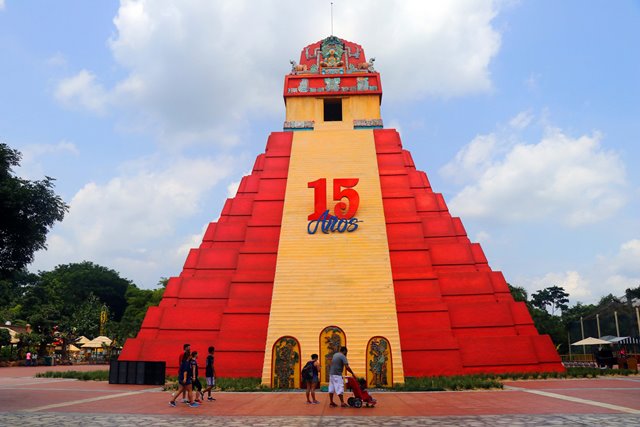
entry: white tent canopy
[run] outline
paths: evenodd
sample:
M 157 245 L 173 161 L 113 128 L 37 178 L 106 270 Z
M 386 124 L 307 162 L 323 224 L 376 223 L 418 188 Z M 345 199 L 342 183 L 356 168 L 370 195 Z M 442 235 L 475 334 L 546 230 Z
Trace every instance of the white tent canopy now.
M 630 338 L 629 336 L 620 337 L 616 336 L 608 335 L 607 336 L 603 336 L 599 338 L 608 341 L 612 343 L 618 343 L 621 341 L 623 341 Z
M 76 344 L 81 345 L 81 346 L 91 341 L 87 337 L 83 336 L 81 336 L 76 340 Z
M 5 329 L 9 331 L 10 337 L 10 343 L 12 344 L 16 344 L 20 342 L 20 341 L 17 337 L 18 333 L 12 329 L 7 327 L 3 327 L 0 329 Z
M 111 344 L 112 340 L 107 337 L 103 336 L 98 336 L 92 340 L 82 345 L 82 348 L 102 348 L 104 343 L 105 346 L 109 346 Z
M 589 337 L 584 339 L 577 342 L 570 344 L 575 346 L 582 345 L 608 345 L 612 344 L 612 342 L 597 338 Z

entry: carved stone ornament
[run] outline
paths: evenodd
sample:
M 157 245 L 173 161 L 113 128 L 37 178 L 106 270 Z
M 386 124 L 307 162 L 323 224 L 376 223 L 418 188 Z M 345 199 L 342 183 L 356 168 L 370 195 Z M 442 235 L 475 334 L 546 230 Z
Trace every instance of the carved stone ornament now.
M 383 123 L 382 119 L 357 119 L 353 121 L 354 128 L 383 128 Z
M 334 91 L 339 91 L 340 89 L 340 79 L 339 77 L 337 78 L 326 78 L 324 79 L 325 83 L 325 89 L 327 92 Z
M 321 45 L 321 49 L 322 59 L 320 63 L 321 67 L 340 67 L 344 65 L 342 58 L 344 51 L 344 43 L 338 38 L 334 36 L 330 36 L 322 41 Z
M 313 121 L 285 121 L 284 124 L 283 129 L 286 130 L 313 130 L 314 128 L 315 122 Z

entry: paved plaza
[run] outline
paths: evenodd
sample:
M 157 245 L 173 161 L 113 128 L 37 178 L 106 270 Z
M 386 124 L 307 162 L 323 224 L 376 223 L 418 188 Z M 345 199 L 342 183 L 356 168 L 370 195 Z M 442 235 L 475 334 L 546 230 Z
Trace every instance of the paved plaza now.
M 303 392 L 264 393 L 216 393 L 216 402 L 206 402 L 198 408 L 190 408 L 183 404 L 173 408 L 168 405 L 171 394 L 156 386 L 111 385 L 105 382 L 86 382 L 66 379 L 34 378 L 36 371 L 52 370 L 51 367 L 0 368 L 0 426 L 72 426 L 76 425 L 109 426 L 135 425 L 154 426 L 170 425 L 175 426 L 211 425 L 222 426 L 357 426 L 373 425 L 384 426 L 577 426 L 640 426 L 640 376 L 585 379 L 505 382 L 505 390 L 450 392 L 373 392 L 379 403 L 376 408 L 330 408 L 327 393 L 319 393 L 320 405 L 306 405 Z M 80 366 L 72 369 L 93 370 L 95 366 Z M 53 369 L 68 370 L 67 366 Z

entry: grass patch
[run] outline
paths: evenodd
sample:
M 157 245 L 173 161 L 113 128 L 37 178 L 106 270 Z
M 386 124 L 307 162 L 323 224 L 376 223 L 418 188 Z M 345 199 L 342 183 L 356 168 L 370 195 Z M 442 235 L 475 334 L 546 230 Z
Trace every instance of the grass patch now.
M 614 376 L 619 375 L 626 376 L 635 374 L 635 371 L 627 370 L 606 370 L 595 368 L 567 368 L 565 372 L 540 372 L 489 374 L 484 374 L 453 376 L 415 377 L 405 377 L 405 384 L 396 384 L 393 388 L 394 391 L 453 391 L 479 389 L 503 389 L 502 381 L 511 380 L 544 379 L 581 378 L 595 378 L 601 376 Z
M 94 371 L 47 371 L 42 373 L 38 373 L 34 376 L 44 378 L 65 378 L 76 379 L 84 381 L 108 381 L 109 377 L 109 370 L 96 370 Z
M 405 384 L 396 384 L 393 388 L 394 391 L 443 391 L 448 390 L 453 391 L 479 389 L 502 389 L 503 385 L 499 380 L 486 375 L 464 375 L 460 376 L 446 376 L 424 377 L 405 377 Z
M 518 373 L 513 373 L 493 374 L 492 376 L 501 380 L 543 379 L 584 378 L 595 378 L 601 376 L 626 376 L 635 374 L 635 371 L 623 369 L 617 369 L 613 370 L 609 369 L 590 368 L 582 367 L 576 367 L 572 368 L 566 368 L 566 372 L 540 372 Z
M 392 390 L 397 391 L 455 391 L 481 389 L 503 389 L 502 381 L 509 380 L 581 378 L 594 378 L 602 376 L 613 376 L 617 375 L 626 376 L 636 374 L 635 371 L 577 367 L 575 368 L 567 368 L 565 372 L 541 372 L 519 373 L 483 374 L 451 376 L 417 377 L 405 377 L 405 384 L 395 384 Z M 273 391 L 270 387 L 262 386 L 260 378 L 217 378 L 215 391 L 251 392 L 256 391 Z M 48 371 L 36 374 L 36 377 L 51 378 L 67 378 L 85 381 L 108 381 L 109 375 L 109 370 L 77 371 Z M 176 376 L 167 376 L 164 390 L 177 390 L 178 386 Z M 206 383 L 205 378 L 199 378 L 204 387 Z

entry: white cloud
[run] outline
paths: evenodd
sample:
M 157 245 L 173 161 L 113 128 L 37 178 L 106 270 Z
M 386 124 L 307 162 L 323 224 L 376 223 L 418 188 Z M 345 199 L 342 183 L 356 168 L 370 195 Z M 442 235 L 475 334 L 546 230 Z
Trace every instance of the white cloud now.
M 303 3 L 293 0 L 252 2 L 248 1 L 218 2 L 199 0 L 178 3 L 159 0 L 123 0 L 114 22 L 116 30 L 109 44 L 115 59 L 128 75 L 108 90 L 96 83 L 96 76 L 85 70 L 60 84 L 58 98 L 63 102 L 99 112 L 109 104 L 131 110 L 130 121 L 143 122 L 163 139 L 174 141 L 210 140 L 212 135 L 220 132 L 237 133 L 254 114 L 276 116 L 283 113 L 281 93 L 284 75 L 289 71 L 288 59 L 298 60 L 302 47 L 328 36 L 329 9 L 326 1 L 314 0 Z M 335 6 L 335 35 L 361 44 L 369 57 L 375 56 L 384 80 L 385 99 L 417 98 L 429 95 L 448 97 L 490 90 L 492 85 L 488 66 L 500 47 L 500 36 L 491 24 L 498 11 L 497 2 L 427 2 L 417 1 L 395 2 L 387 0 L 376 3 L 376 7 L 357 1 L 347 1 Z
M 360 43 L 368 54 L 377 58 L 376 66 L 383 75 L 383 84 L 386 98 L 420 98 L 426 95 L 449 97 L 490 90 L 492 86 L 488 65 L 500 48 L 501 36 L 492 26 L 492 21 L 498 12 L 497 2 L 466 2 L 462 1 L 442 2 L 405 1 L 401 2 L 386 1 L 376 3 L 375 9 L 365 2 L 350 3 L 345 12 L 344 21 L 349 23 L 346 38 Z
M 506 221 L 558 220 L 566 225 L 575 226 L 598 222 L 614 214 L 626 203 L 625 189 L 626 185 L 625 168 L 618 154 L 601 147 L 601 136 L 597 133 L 574 138 L 565 134 L 560 129 L 550 128 L 538 143 L 515 142 L 518 138 L 511 135 L 490 134 L 477 137 L 460 151 L 453 160 L 440 170 L 444 176 L 461 178 L 465 185 L 448 204 L 455 215 Z
M 459 184 L 480 179 L 484 172 L 494 166 L 498 143 L 497 137 L 493 134 L 487 135 L 480 135 L 476 137 L 467 145 L 462 148 L 456 155 L 454 160 L 442 167 L 440 173 L 447 178 Z
M 51 160 L 52 156 L 65 156 L 69 155 L 77 156 L 80 154 L 75 144 L 66 140 L 62 140 L 56 144 L 35 144 L 27 145 L 21 148 L 22 157 L 20 169 L 21 176 L 30 179 L 40 180 L 45 175 L 44 168 L 42 164 L 43 159 Z
M 227 186 L 227 197 L 231 198 L 236 196 L 241 181 L 234 181 Z
M 618 253 L 613 261 L 613 265 L 618 272 L 630 275 L 634 275 L 636 276 L 635 280 L 640 283 L 640 239 L 632 239 L 622 244 Z
M 5 0 L 0 0 L 0 10 L 3 10 L 5 7 Z
M 101 85 L 96 82 L 96 76 L 87 70 L 82 70 L 74 76 L 63 80 L 59 83 L 55 91 L 55 98 L 64 105 L 70 107 L 79 107 L 95 113 L 103 113 L 109 101 L 109 95 Z
M 595 274 L 602 274 L 602 286 L 601 295 L 605 295 L 611 293 L 618 296 L 623 296 L 626 288 L 635 288 L 640 286 L 640 239 L 632 239 L 621 244 L 617 253 L 611 256 L 601 256 L 595 264 Z
M 547 274 L 542 277 L 535 278 L 525 282 L 524 286 L 530 295 L 539 290 L 553 286 L 558 286 L 563 288 L 570 296 L 570 306 L 579 301 L 583 302 L 592 299 L 593 295 L 591 289 L 592 284 L 588 280 L 584 278 L 576 271 L 567 271 L 560 273 L 553 272 Z
M 207 222 L 202 228 L 200 233 L 193 234 L 185 238 L 182 244 L 179 245 L 174 254 L 175 258 L 178 260 L 185 260 L 189 252 L 193 248 L 198 248 L 202 242 L 205 233 L 209 225 Z
M 67 60 L 65 56 L 60 52 L 56 52 L 55 54 L 50 57 L 46 60 L 47 65 L 54 67 L 58 67 L 67 65 Z
M 56 144 L 34 144 L 23 147 L 21 150 L 23 156 L 22 159 L 23 162 L 29 162 L 33 161 L 37 158 L 43 156 L 58 153 L 70 153 L 74 155 L 78 155 L 79 151 L 74 143 L 64 140 L 62 140 Z
M 541 75 L 536 73 L 531 73 L 528 77 L 524 82 L 525 87 L 531 92 L 538 92 L 539 88 L 539 82 L 541 78 Z
M 403 134 L 401 122 L 397 119 L 391 119 L 387 124 L 386 122 L 384 128 L 395 129 L 399 134 Z
M 70 203 L 70 209 L 63 222 L 54 228 L 48 239 L 48 250 L 38 252 L 33 269 L 49 269 L 60 263 L 78 262 L 85 259 L 109 266 L 121 272 L 123 276 L 134 279 L 146 287 L 155 285 L 161 273 L 167 270 L 176 272 L 184 260 L 183 253 L 176 254 L 175 243 L 178 225 L 202 210 L 202 200 L 215 185 L 232 172 L 234 162 L 232 158 L 200 159 L 179 158 L 173 159 L 168 167 L 161 170 L 154 159 L 128 165 L 121 175 L 104 184 L 89 183 L 77 192 Z
M 521 130 L 529 126 L 529 125 L 535 116 L 529 111 L 523 111 L 514 117 L 509 121 L 509 125 L 513 128 L 518 129 L 516 130 Z
M 550 272 L 541 277 L 527 278 L 519 278 L 517 283 L 522 284 L 530 294 L 536 291 L 552 286 L 561 286 L 570 294 L 570 304 L 572 305 L 578 302 L 585 303 L 597 303 L 600 298 L 609 294 L 619 297 L 625 296 L 625 290 L 629 288 L 637 288 L 640 283 L 640 239 L 632 239 L 621 244 L 616 253 L 606 256 L 599 256 L 589 262 L 586 267 L 580 269 L 581 271 Z
M 485 244 L 491 241 L 491 234 L 486 231 L 482 230 L 478 232 L 477 232 L 474 239 L 473 240 L 480 243 Z

